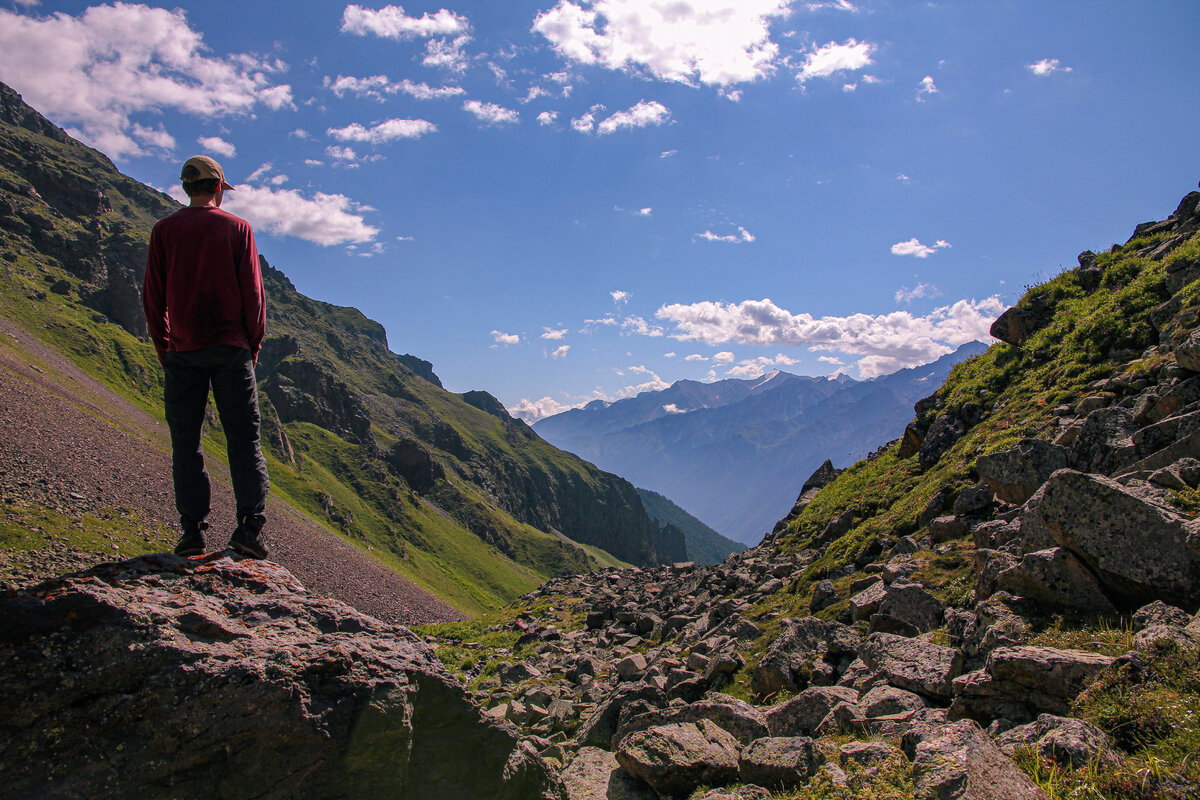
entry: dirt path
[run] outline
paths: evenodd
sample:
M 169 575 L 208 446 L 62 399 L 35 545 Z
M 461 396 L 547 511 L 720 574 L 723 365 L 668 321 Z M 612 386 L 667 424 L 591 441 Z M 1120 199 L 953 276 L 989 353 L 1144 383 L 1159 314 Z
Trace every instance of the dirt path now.
M 171 524 L 177 520 L 170 477 L 169 437 L 163 423 L 102 385 L 11 321 L 0 318 L 0 504 L 26 503 L 48 507 L 74 516 L 103 509 L 126 509 L 154 521 Z M 268 503 L 268 537 L 274 560 L 288 568 L 313 592 L 331 595 L 381 619 L 409 625 L 463 619 L 457 610 L 331 534 L 274 497 Z M 220 547 L 234 526 L 233 497 L 225 467 L 208 463 L 214 486 L 209 547 Z M 53 574 L 103 559 L 100 554 L 63 553 L 40 569 L 27 564 L 26 575 Z

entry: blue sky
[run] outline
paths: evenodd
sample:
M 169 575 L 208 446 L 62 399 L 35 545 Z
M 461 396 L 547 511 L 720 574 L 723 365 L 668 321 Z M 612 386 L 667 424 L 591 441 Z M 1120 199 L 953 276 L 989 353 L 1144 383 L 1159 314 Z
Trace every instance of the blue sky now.
M 174 186 L 181 161 L 199 151 L 218 157 L 236 187 L 225 206 L 254 223 L 263 254 L 309 296 L 358 308 L 387 327 L 391 349 L 429 359 L 450 390 L 486 389 L 529 419 L 598 398 L 615 399 L 682 379 L 753 377 L 769 370 L 868 377 L 930 360 L 986 333 L 990 321 L 1028 286 L 1074 265 L 1077 252 L 1125 240 L 1136 222 L 1165 217 L 1200 176 L 1200 46 L 1200 2 L 803 2 L 799 0 L 520 0 L 395 5 L 215 0 L 162 6 L 10 0 L 0 7 L 0 78 L 61 126 L 107 153 L 122 170 L 156 187 Z

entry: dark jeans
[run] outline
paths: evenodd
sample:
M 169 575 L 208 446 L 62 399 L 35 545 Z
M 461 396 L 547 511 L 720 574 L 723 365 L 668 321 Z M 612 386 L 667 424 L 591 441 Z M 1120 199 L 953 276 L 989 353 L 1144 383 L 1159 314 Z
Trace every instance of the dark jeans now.
M 218 346 L 192 351 L 165 353 L 164 408 L 173 446 L 173 476 L 176 504 L 184 528 L 204 522 L 210 510 L 210 481 L 204 465 L 201 437 L 210 385 L 227 442 L 228 459 L 235 497 L 238 523 L 258 532 L 265 522 L 264 510 L 269 483 L 265 461 L 260 448 L 260 416 L 253 360 L 248 350 L 231 346 Z

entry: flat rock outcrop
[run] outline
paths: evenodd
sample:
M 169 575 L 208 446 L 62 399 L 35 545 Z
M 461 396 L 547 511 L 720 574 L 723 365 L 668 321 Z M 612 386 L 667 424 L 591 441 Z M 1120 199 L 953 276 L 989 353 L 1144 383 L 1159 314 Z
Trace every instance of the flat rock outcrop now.
M 7 795 L 108 798 L 483 797 L 521 799 L 563 797 L 558 777 L 511 726 L 485 718 L 422 641 L 403 627 L 385 624 L 335 600 L 311 595 L 282 567 L 267 561 L 235 560 L 216 554 L 195 560 L 157 554 L 101 566 L 0 597 L 0 704 L 7 710 L 0 722 L 0 784 Z

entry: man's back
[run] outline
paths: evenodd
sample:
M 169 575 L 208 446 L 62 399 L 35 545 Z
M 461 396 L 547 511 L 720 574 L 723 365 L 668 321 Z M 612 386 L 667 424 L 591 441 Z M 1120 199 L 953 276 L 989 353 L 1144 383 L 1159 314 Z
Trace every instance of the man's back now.
M 247 349 L 257 355 L 265 325 L 265 308 L 257 251 L 251 226 L 244 220 L 218 208 L 189 206 L 157 222 L 152 232 L 147 268 L 144 302 L 151 335 L 160 350 L 188 351 L 214 346 L 229 345 Z

